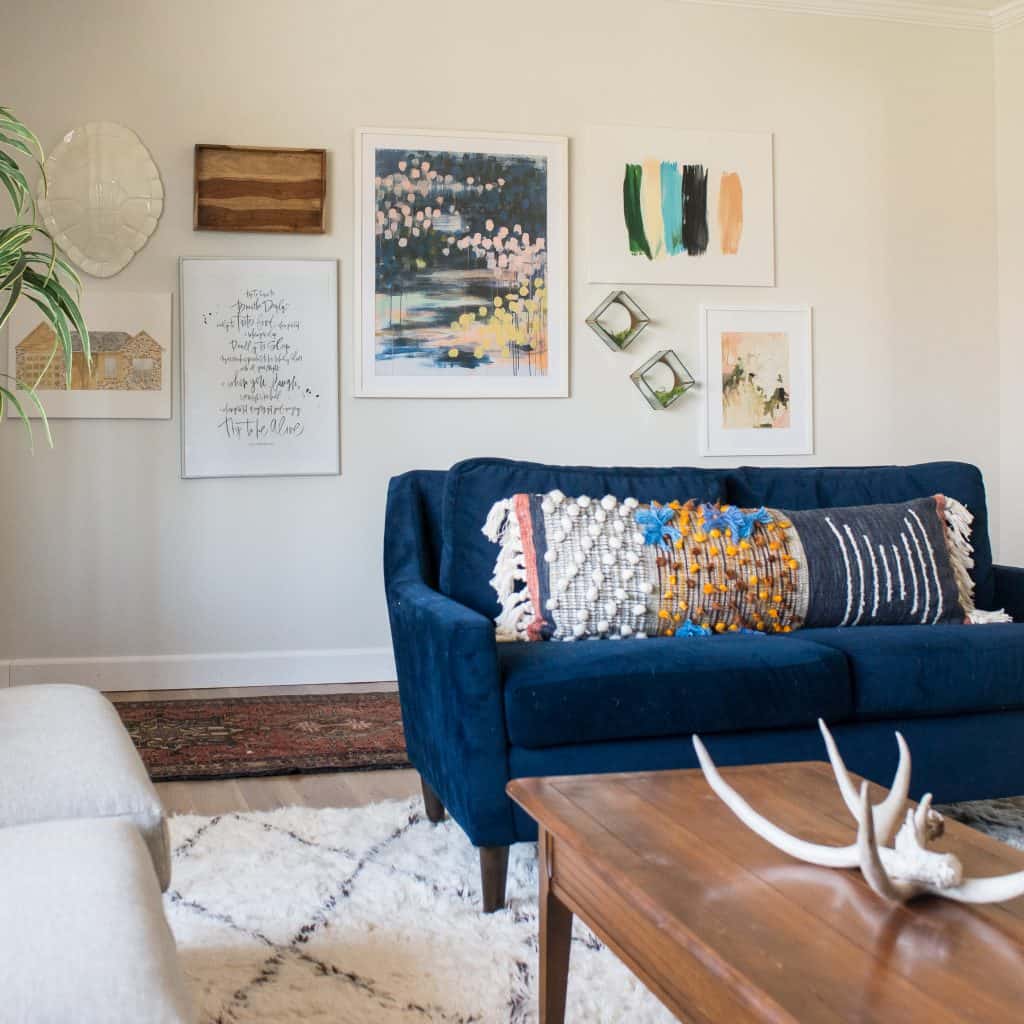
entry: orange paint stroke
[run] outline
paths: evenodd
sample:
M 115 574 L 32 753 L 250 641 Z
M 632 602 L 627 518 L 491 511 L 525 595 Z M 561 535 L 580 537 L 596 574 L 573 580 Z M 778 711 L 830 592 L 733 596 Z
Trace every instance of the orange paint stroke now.
M 735 172 L 723 172 L 720 183 L 718 209 L 718 222 L 721 252 L 725 255 L 734 255 L 738 253 L 743 227 L 743 191 L 740 176 Z

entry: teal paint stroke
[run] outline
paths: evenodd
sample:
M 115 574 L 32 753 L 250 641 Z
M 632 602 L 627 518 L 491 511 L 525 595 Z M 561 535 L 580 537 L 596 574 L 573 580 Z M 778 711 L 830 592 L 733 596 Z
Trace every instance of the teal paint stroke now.
M 661 161 L 660 168 L 661 209 L 666 250 L 670 256 L 684 252 L 683 232 L 682 176 L 677 163 L 669 161 Z

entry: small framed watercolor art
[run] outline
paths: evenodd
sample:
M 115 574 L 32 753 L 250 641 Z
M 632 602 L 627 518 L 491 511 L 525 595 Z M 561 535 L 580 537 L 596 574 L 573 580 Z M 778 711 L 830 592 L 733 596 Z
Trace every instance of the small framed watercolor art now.
M 804 455 L 813 453 L 813 405 L 812 316 L 810 306 L 778 307 L 703 306 L 700 312 L 704 375 L 703 455 L 710 456 Z

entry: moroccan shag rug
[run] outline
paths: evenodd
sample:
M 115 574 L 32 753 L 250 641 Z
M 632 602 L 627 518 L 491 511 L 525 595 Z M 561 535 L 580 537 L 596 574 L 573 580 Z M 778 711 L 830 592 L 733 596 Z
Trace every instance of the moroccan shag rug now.
M 534 1024 L 537 1019 L 537 880 L 535 846 L 520 844 L 510 854 L 507 909 L 492 915 L 481 915 L 477 855 L 462 832 L 450 821 L 434 827 L 423 818 L 419 799 L 344 810 L 285 809 L 272 812 L 172 818 L 173 878 L 165 906 L 202 1024 L 285 1024 L 298 1021 L 328 1024 Z M 618 959 L 576 921 L 566 1020 L 597 1024 L 672 1024 L 673 1018 Z M 952 809 L 952 815 L 1024 848 L 1024 799 L 981 802 Z
M 382 769 L 408 766 L 397 693 L 368 693 L 139 701 L 114 704 L 154 781 L 210 779 L 325 771 Z

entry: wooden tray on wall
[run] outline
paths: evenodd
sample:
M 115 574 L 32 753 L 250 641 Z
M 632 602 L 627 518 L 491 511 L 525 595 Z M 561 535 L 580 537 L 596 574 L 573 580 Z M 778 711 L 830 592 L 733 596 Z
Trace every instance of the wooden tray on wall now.
M 243 147 L 199 144 L 195 146 L 194 171 L 194 230 L 325 233 L 326 150 Z

